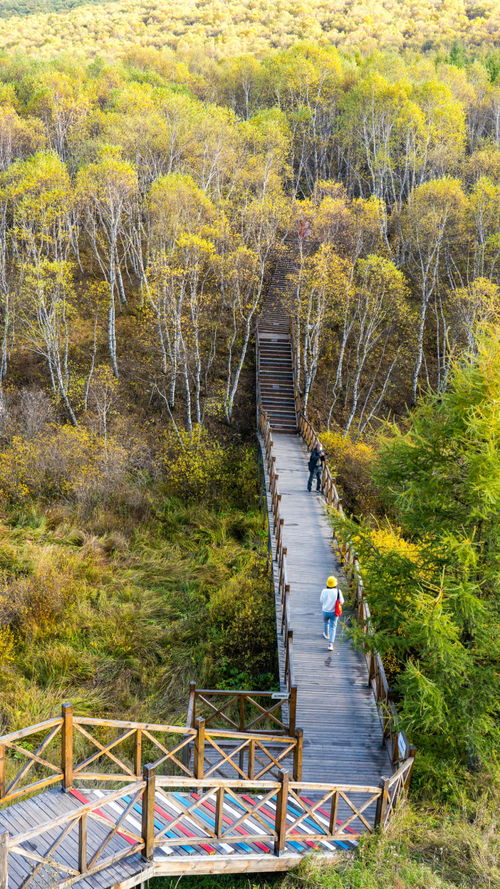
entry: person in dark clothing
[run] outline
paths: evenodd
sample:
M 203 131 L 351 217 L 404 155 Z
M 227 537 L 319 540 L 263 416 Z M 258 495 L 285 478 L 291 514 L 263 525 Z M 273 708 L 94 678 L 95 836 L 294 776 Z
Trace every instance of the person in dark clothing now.
M 308 464 L 309 476 L 307 487 L 307 491 L 311 491 L 314 478 L 316 478 L 316 491 L 321 492 L 321 486 L 322 474 L 325 462 L 325 453 L 319 442 L 318 442 L 311 452 Z

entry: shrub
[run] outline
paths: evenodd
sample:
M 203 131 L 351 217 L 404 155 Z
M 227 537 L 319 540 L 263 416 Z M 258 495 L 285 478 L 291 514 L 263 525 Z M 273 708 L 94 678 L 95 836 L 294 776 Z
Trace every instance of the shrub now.
M 75 601 L 81 590 L 81 586 L 74 575 L 71 556 L 49 545 L 38 551 L 31 574 L 18 576 L 13 579 L 4 575 L 0 596 L 0 623 L 24 632 L 45 631 L 52 629 L 66 608 Z
M 378 501 L 376 489 L 372 482 L 370 474 L 375 455 L 375 450 L 371 445 L 361 441 L 355 441 L 351 438 L 332 431 L 322 432 L 320 438 L 322 443 L 329 456 L 329 463 L 332 473 L 336 477 L 345 509 L 352 515 L 366 515 L 378 512 Z
M 203 427 L 195 425 L 192 434 L 180 429 L 176 435 L 171 430 L 166 434 L 163 455 L 163 461 L 167 475 L 167 490 L 169 494 L 185 499 L 194 499 L 206 506 L 218 505 L 229 501 L 234 504 L 243 503 L 246 509 L 255 500 L 257 491 L 256 480 L 256 459 L 254 450 L 229 443 L 224 445 Z
M 0 668 L 13 660 L 14 656 L 14 640 L 12 632 L 9 627 L 0 627 Z
M 122 491 L 128 475 L 128 455 L 126 450 L 114 441 L 106 442 L 82 427 L 50 425 L 47 430 L 30 440 L 15 435 L 6 451 L 0 454 L 0 494 L 7 502 L 20 504 L 35 498 L 46 501 L 61 499 L 77 502 L 87 511 L 97 504 Z

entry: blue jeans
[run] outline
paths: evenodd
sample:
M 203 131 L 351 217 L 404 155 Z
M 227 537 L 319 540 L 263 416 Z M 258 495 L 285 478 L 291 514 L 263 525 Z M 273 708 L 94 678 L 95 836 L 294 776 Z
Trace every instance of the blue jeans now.
M 317 486 L 315 490 L 320 491 L 321 489 L 322 467 L 318 467 L 313 470 L 310 470 L 310 472 L 307 487 L 309 492 L 311 491 L 312 485 L 315 477 Z
M 324 624 L 324 632 L 328 637 L 331 644 L 333 644 L 335 639 L 336 632 L 338 619 L 334 612 L 326 612 L 324 611 L 322 612 Z

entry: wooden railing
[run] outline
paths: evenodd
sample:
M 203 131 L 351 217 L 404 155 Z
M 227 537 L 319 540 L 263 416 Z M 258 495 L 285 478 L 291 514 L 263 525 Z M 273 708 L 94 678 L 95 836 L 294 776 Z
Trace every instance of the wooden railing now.
M 8 881 L 8 856 L 14 869 L 23 874 L 23 889 L 34 882 L 66 888 L 84 877 L 89 877 L 138 853 L 142 856 L 141 878 L 146 879 L 155 874 L 152 867 L 156 849 L 171 850 L 189 846 L 191 852 L 218 851 L 227 855 L 228 847 L 249 843 L 265 852 L 283 855 L 287 844 L 298 844 L 299 849 L 329 848 L 328 843 L 355 841 L 359 833 L 372 833 L 378 827 L 384 830 L 403 795 L 401 789 L 409 780 L 410 765 L 405 763 L 393 776 L 378 787 L 370 786 L 312 783 L 293 780 L 283 771 L 275 781 L 237 780 L 159 776 L 154 765 L 145 765 L 141 778 L 118 790 L 99 794 L 99 799 L 84 804 L 15 835 L 0 834 L 0 888 L 6 889 Z M 170 810 L 167 823 L 157 817 L 158 806 L 165 815 L 165 802 Z
M 283 531 L 284 521 L 280 511 L 281 496 L 279 492 L 279 475 L 276 471 L 276 459 L 273 453 L 273 443 L 271 430 L 266 413 L 263 409 L 259 407 L 259 430 L 263 441 L 272 507 L 272 518 L 269 529 L 270 533 L 270 543 L 274 558 L 277 564 L 277 581 L 281 607 L 281 626 L 285 655 L 284 680 L 289 693 L 296 699 L 296 686 L 293 673 L 293 630 L 291 626 L 289 605 L 290 595 L 290 586 L 287 570 L 287 550 L 283 542 Z
M 187 719 L 187 728 L 194 728 L 197 716 L 203 716 L 207 727 L 223 728 L 227 727 L 236 731 L 255 732 L 264 735 L 268 734 L 293 736 L 295 732 L 296 716 L 296 688 L 292 687 L 291 692 L 205 689 L 197 688 L 195 683 L 191 681 L 190 686 Z
M 344 568 L 354 600 L 356 619 L 367 639 L 364 653 L 367 661 L 369 676 L 369 682 L 374 692 L 383 726 L 384 738 L 388 748 L 393 766 L 397 769 L 400 764 L 410 757 L 413 761 L 415 749 L 408 740 L 404 732 L 399 728 L 397 711 L 392 699 L 392 693 L 385 672 L 381 656 L 369 647 L 368 638 L 373 635 L 369 605 L 364 590 L 358 557 L 350 541 L 341 539 L 337 534 L 334 541 Z M 328 465 L 323 468 L 321 486 L 327 505 L 336 511 L 341 518 L 345 516 L 338 490 L 330 469 Z M 299 431 L 308 448 L 312 449 L 320 439 L 309 420 L 305 417 L 301 408 L 299 395 L 296 391 L 295 398 Z
M 305 843 L 311 848 L 315 842 L 332 842 L 350 839 L 360 833 L 373 833 L 384 810 L 382 806 L 384 790 L 380 787 L 299 782 L 290 779 L 289 773 L 282 773 L 277 781 L 248 782 L 223 780 L 191 782 L 187 779 L 171 780 L 167 778 L 156 778 L 156 788 L 166 791 L 182 790 L 197 794 L 195 799 L 188 798 L 184 804 L 176 797 L 179 813 L 177 819 L 179 823 L 184 816 L 195 820 L 199 809 L 204 828 L 205 837 L 190 837 L 189 844 L 194 847 L 212 841 L 227 844 L 240 844 L 245 839 L 253 844 L 272 843 L 274 854 L 281 855 L 287 842 Z M 179 845 L 179 838 L 167 837 L 175 822 L 170 822 L 168 827 L 155 834 L 155 845 Z M 211 825 L 207 824 L 202 807 L 206 799 L 215 799 L 215 810 Z M 340 804 L 343 809 L 342 821 L 338 817 Z M 236 812 L 228 817 L 231 808 Z
M 74 715 L 71 705 L 64 703 L 61 716 L 0 737 L 0 803 L 6 803 L 38 793 L 42 789 L 59 784 L 66 789 L 76 782 L 128 782 L 140 778 L 145 764 L 151 764 L 158 773 L 198 778 L 220 775 L 226 778 L 257 779 L 281 773 L 282 769 L 290 766 L 296 779 L 301 777 L 303 740 L 301 731 L 291 736 L 210 729 L 203 718 L 197 718 L 194 727 L 174 726 L 87 717 Z

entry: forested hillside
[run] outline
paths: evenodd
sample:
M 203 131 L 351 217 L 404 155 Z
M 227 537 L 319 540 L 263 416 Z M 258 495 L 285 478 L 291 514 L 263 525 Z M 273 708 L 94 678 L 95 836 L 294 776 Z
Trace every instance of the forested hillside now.
M 404 888 L 492 887 L 498 875 L 491 831 L 495 766 L 495 592 L 498 581 L 499 456 L 498 399 L 500 296 L 498 287 L 500 186 L 498 57 L 489 49 L 494 33 L 488 6 L 385 4 L 368 20 L 365 7 L 338 8 L 326 21 L 326 7 L 254 6 L 240 16 L 219 4 L 199 6 L 172 28 L 172 15 L 116 3 L 61 15 L 10 20 L 1 40 L 17 52 L 0 57 L 0 596 L 1 722 L 5 729 L 43 718 L 65 697 L 81 710 L 166 720 L 183 718 L 188 679 L 224 686 L 272 686 L 277 683 L 266 535 L 254 434 L 253 333 L 267 285 L 278 260 L 287 262 L 303 406 L 324 438 L 352 521 L 345 528 L 361 551 L 381 650 L 405 727 L 419 745 L 414 780 L 417 813 L 408 812 L 399 836 L 383 838 L 327 875 L 307 863 L 301 877 L 286 877 L 283 886 Z M 381 33 L 386 50 L 371 52 Z M 296 36 L 330 41 L 293 43 Z M 67 56 L 42 61 L 63 47 Z
M 110 408 L 117 400 L 149 414 L 152 409 L 191 430 L 196 423 L 233 420 L 255 317 L 269 273 L 280 252 L 294 260 L 295 332 L 306 409 L 311 397 L 320 422 L 362 433 L 374 419 L 403 412 L 423 386 L 445 387 L 452 356 L 474 346 L 474 327 L 499 318 L 499 298 L 495 277 L 498 261 L 498 88 L 491 67 L 477 62 L 462 68 L 445 61 L 341 57 L 336 50 L 303 45 L 258 60 L 249 56 L 219 63 L 203 73 L 174 64 L 160 53 L 136 51 L 125 63 L 73 66 L 4 59 L 1 69 L 1 113 L 2 211 L 0 219 L 1 370 L 6 406 L 13 383 L 36 383 L 51 391 L 59 417 L 76 426 L 93 415 L 94 429 L 106 435 Z
M 104 55 L 121 53 L 128 48 L 172 49 L 178 51 L 183 59 L 198 64 L 200 60 L 250 52 L 264 55 L 272 48 L 284 48 L 302 40 L 320 41 L 338 46 L 343 50 L 369 52 L 379 49 L 397 51 L 408 48 L 426 51 L 438 49 L 449 50 L 454 42 L 484 53 L 494 47 L 498 37 L 498 23 L 495 0 L 376 0 L 369 4 L 361 0 L 311 0 L 307 3 L 296 3 L 291 0 L 256 0 L 226 3 L 221 0 L 159 0 L 154 6 L 142 0 L 111 0 L 98 4 L 94 1 L 82 5 L 76 0 L 0 0 L 0 15 L 9 15 L 9 24 L 0 30 L 0 48 L 36 51 L 38 57 L 49 58 L 57 53 Z

